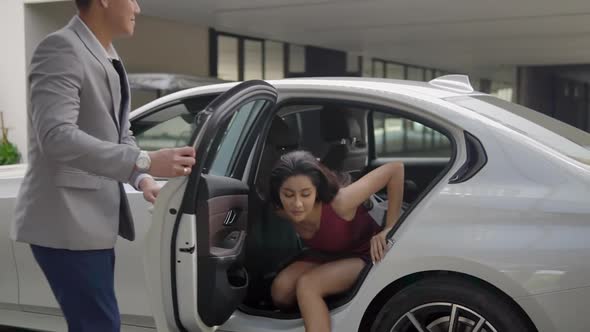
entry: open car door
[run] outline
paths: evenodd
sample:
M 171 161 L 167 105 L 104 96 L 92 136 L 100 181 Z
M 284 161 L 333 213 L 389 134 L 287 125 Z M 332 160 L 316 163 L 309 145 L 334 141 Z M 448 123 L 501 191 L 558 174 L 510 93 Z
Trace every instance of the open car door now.
M 275 88 L 263 81 L 247 81 L 236 86 L 218 97 L 197 115 L 191 143 L 196 149 L 196 163 L 190 176 L 172 179 L 161 190 L 154 207 L 152 224 L 146 238 L 144 261 L 152 308 L 158 331 L 209 331 L 222 324 L 230 317 L 244 298 L 248 284 L 248 275 L 242 264 L 242 254 L 246 236 L 249 186 L 241 180 L 244 158 L 248 158 L 254 142 L 261 116 L 276 103 L 277 95 Z

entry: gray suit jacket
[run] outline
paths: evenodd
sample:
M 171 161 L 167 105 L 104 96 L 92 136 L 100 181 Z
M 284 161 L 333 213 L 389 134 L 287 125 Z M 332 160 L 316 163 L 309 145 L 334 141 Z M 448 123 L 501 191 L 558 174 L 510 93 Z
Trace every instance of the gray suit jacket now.
M 132 241 L 135 235 L 132 218 L 122 182 L 127 182 L 135 176 L 134 165 L 140 151 L 129 131 L 129 102 L 124 103 L 121 113 L 121 86 L 118 74 L 100 44 L 78 18 L 73 18 L 67 26 L 45 38 L 36 49 L 32 59 L 29 78 L 31 102 L 28 133 L 28 169 L 18 194 L 11 237 L 15 240 L 48 247 L 75 250 L 108 249 L 114 247 L 118 234 Z M 130 89 L 125 79 L 123 88 Z

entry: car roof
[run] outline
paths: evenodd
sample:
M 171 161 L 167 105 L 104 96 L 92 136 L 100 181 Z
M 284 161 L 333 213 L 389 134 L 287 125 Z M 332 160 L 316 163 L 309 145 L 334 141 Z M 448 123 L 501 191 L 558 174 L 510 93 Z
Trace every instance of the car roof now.
M 131 89 L 150 90 L 163 90 L 176 91 L 196 87 L 220 83 L 229 82 L 227 81 L 210 77 L 202 77 L 178 74 L 164 73 L 128 73 L 128 81 Z
M 267 82 L 276 87 L 279 92 L 283 89 L 304 88 L 307 86 L 341 88 L 351 88 L 368 89 L 385 92 L 402 93 L 418 93 L 423 95 L 440 99 L 452 97 L 477 94 L 482 94 L 472 89 L 467 77 L 463 75 L 447 75 L 428 82 L 376 78 L 356 77 L 329 77 L 291 78 L 275 80 L 268 80 Z M 173 101 L 198 95 L 214 94 L 221 93 L 240 83 L 239 81 L 229 83 L 215 84 L 187 89 L 170 94 L 144 105 L 133 111 L 133 116 L 137 116 L 145 111 Z

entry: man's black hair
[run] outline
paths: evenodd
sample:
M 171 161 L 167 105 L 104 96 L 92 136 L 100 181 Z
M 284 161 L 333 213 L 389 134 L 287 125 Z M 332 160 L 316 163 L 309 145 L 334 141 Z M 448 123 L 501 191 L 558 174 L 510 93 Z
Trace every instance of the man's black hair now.
M 92 0 L 75 0 L 76 5 L 79 10 L 85 10 L 89 8 L 91 4 Z

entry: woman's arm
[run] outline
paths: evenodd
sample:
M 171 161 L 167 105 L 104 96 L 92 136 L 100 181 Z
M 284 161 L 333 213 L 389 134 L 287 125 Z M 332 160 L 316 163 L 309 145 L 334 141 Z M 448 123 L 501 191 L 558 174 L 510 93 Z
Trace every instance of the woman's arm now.
M 385 229 L 391 229 L 399 217 L 403 198 L 404 172 L 404 167 L 402 163 L 398 162 L 392 162 L 379 167 L 348 186 L 340 189 L 333 201 L 332 206 L 337 213 L 342 216 L 353 216 L 357 208 L 374 194 L 387 186 L 388 200 L 388 208 Z

